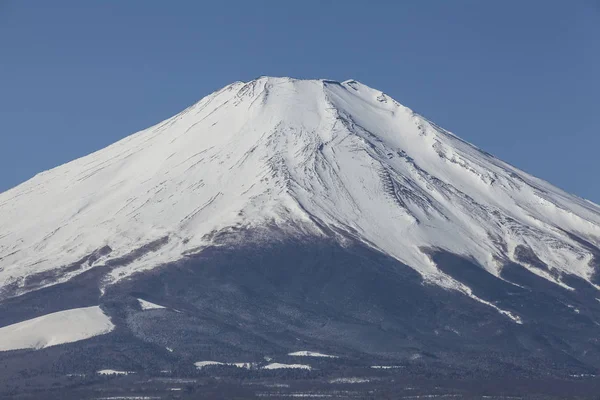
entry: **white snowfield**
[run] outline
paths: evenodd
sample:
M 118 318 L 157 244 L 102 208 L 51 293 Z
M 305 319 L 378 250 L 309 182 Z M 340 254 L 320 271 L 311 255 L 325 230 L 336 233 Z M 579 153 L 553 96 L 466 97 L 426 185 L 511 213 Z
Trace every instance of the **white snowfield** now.
M 160 399 L 160 397 L 152 396 L 111 396 L 107 397 L 98 397 L 94 399 L 96 400 L 156 400 Z
M 108 369 L 103 369 L 105 370 L 101 370 L 97 371 L 97 374 L 104 375 L 124 375 L 135 374 L 135 372 L 131 371 L 124 371 Z
M 231 366 L 240 368 L 251 369 L 257 367 L 257 363 L 247 362 L 229 362 L 207 361 L 201 361 L 194 363 L 197 369 L 202 369 L 206 367 L 215 366 Z M 306 369 L 310 370 L 312 368 L 308 365 L 298 364 L 271 363 L 261 368 L 269 370 L 274 369 L 283 369 L 287 368 L 296 369 Z
M 211 366 L 226 365 L 226 363 L 214 361 L 200 361 L 193 364 L 199 369 L 201 369 L 207 366 Z
M 251 369 L 256 365 L 255 363 L 247 362 L 227 362 L 207 361 L 200 361 L 193 364 L 195 365 L 197 369 L 201 369 L 208 366 L 231 366 L 240 368 Z
M 338 358 L 338 356 L 330 355 L 325 354 L 311 351 L 299 351 L 291 353 L 287 354 L 290 356 L 307 357 L 312 357 L 331 358 Z
M 516 259 L 516 246 L 524 246 L 557 274 L 551 274 L 533 265 L 525 266 L 543 278 L 561 286 L 560 273 L 573 274 L 589 281 L 593 273 L 593 253 L 571 235 L 600 247 L 600 207 L 523 172 L 465 142 L 385 95 L 356 81 L 341 82 L 263 77 L 247 83 L 236 82 L 210 95 L 173 117 L 87 156 L 45 172 L 0 195 L 0 287 L 11 284 L 22 287 L 26 275 L 57 269 L 56 283 L 166 237 L 164 244 L 127 265 L 114 269 L 105 284 L 182 257 L 186 252 L 197 251 L 212 243 L 213 233 L 233 228 L 277 226 L 289 233 L 325 236 L 335 232 L 343 242 L 348 235 L 416 269 L 427 282 L 461 292 L 520 323 L 522 319 L 475 296 L 472 291 L 437 268 L 427 249 L 443 249 L 476 261 L 491 274 L 498 276 L 503 265 Z M 59 270 L 106 246 L 113 251 L 84 262 L 81 268 L 62 274 Z
M 367 383 L 371 381 L 371 379 L 358 377 L 352 377 L 348 378 L 338 378 L 330 380 L 329 383 L 336 384 L 350 384 Z
M 150 302 L 142 299 L 137 298 L 138 301 L 142 310 L 162 309 L 165 309 L 166 307 L 156 304 Z
M 310 365 L 300 364 L 289 364 L 275 363 L 271 363 L 261 368 L 268 370 L 283 369 L 303 369 L 310 370 L 312 369 Z
M 53 313 L 7 326 L 0 328 L 0 351 L 23 349 L 39 349 L 66 343 L 75 342 L 111 332 L 115 328 L 109 317 L 97 306 L 73 309 Z

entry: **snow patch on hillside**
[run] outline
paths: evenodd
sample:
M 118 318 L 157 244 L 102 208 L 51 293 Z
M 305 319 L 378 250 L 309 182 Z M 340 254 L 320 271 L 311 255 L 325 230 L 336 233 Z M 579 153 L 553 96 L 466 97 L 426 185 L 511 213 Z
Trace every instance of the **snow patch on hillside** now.
M 142 299 L 137 298 L 139 299 L 137 299 L 143 311 L 144 310 L 161 309 L 165 309 L 166 307 L 156 304 L 150 302 Z
M 282 369 L 301 369 L 310 370 L 312 369 L 310 365 L 300 364 L 288 364 L 276 363 L 272 363 L 263 367 L 263 369 L 269 370 Z
M 193 364 L 195 365 L 197 369 L 201 369 L 210 366 L 230 366 L 247 369 L 251 369 L 255 367 L 257 363 L 245 362 L 227 362 L 207 361 L 200 361 Z
M 115 328 L 109 317 L 97 306 L 79 308 L 56 312 L 0 328 L 0 351 L 23 349 L 39 349 L 71 342 L 75 342 L 111 332 Z
M 330 355 L 325 354 L 311 351 L 299 351 L 291 353 L 287 354 L 290 356 L 307 357 L 313 357 L 332 358 L 338 358 L 338 356 Z
M 194 365 L 199 369 L 201 369 L 207 366 L 213 366 L 224 365 L 226 364 L 222 362 L 212 361 L 198 361 L 200 362 L 195 362 Z
M 105 370 L 101 370 L 97 371 L 97 374 L 104 375 L 124 375 L 135 374 L 135 372 L 129 371 L 124 371 L 108 369 L 103 369 Z
M 368 383 L 372 380 L 371 379 L 358 377 L 348 377 L 344 378 L 336 378 L 329 381 L 329 383 L 336 384 L 353 384 Z

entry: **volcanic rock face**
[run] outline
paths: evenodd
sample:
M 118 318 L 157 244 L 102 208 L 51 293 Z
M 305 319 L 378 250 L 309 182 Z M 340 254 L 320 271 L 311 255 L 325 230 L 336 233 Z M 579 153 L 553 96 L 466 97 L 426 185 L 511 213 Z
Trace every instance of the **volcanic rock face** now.
M 600 367 L 600 208 L 523 172 L 470 145 L 383 94 L 360 83 L 263 77 L 247 83 L 236 82 L 210 95 L 174 117 L 90 155 L 45 172 L 0 195 L 0 327 L 70 308 L 102 305 L 117 329 L 91 341 L 101 347 L 132 342 L 171 349 L 169 357 L 185 363 L 234 354 L 255 362 L 267 353 L 287 354 L 297 350 L 298 340 L 312 349 L 349 357 L 364 356 L 443 367 L 449 365 L 465 369 L 502 368 L 589 371 Z M 165 355 L 147 353 L 154 366 L 164 363 Z M 143 310 L 138 299 L 164 307 Z

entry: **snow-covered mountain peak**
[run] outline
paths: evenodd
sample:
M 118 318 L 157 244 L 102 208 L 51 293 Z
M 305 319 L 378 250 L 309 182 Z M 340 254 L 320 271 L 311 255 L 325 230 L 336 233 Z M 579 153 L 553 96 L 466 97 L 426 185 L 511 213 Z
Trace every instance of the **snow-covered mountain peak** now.
M 99 151 L 39 175 L 0 196 L 0 285 L 14 293 L 64 280 L 86 270 L 129 257 L 128 262 L 112 271 L 109 282 L 177 259 L 213 243 L 215 233 L 230 229 L 276 226 L 292 235 L 332 235 L 341 240 L 351 236 L 418 270 L 427 281 L 469 292 L 439 270 L 430 255 L 437 248 L 470 258 L 496 276 L 506 262 L 526 263 L 532 272 L 562 286 L 562 274 L 571 274 L 595 283 L 597 263 L 594 247 L 600 246 L 600 213 L 597 206 L 571 195 L 498 160 L 439 127 L 384 94 L 356 81 L 304 80 L 285 78 L 261 77 L 247 83 L 236 82 L 213 93 L 173 117 Z M 28 276 L 48 276 L 32 286 Z M 140 249 L 153 249 L 138 258 L 130 256 Z

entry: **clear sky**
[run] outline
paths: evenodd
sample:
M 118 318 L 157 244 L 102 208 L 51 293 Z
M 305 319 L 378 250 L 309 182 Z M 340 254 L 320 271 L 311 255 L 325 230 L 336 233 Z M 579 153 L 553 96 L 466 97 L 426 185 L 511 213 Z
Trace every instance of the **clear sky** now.
M 230 1 L 192 1 L 0 0 L 0 191 L 8 189 L 40 172 L 91 152 L 175 114 L 216 89 L 237 80 L 250 80 L 261 75 L 288 76 L 302 78 L 355 79 L 381 90 L 440 125 L 502 159 L 578 195 L 600 203 L 600 0 L 444 0 Z

